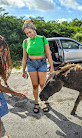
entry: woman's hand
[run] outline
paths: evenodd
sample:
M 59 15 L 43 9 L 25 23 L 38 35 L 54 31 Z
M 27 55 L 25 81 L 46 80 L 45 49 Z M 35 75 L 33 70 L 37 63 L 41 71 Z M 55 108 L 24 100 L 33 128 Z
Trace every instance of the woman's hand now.
M 25 77 L 25 72 L 23 72 L 22 75 L 22 77 L 26 78 Z
M 50 72 L 51 74 L 54 70 L 54 67 L 50 67 Z
M 26 91 L 25 93 L 21 94 L 23 93 L 17 93 L 17 96 L 21 97 L 25 97 L 28 93 Z

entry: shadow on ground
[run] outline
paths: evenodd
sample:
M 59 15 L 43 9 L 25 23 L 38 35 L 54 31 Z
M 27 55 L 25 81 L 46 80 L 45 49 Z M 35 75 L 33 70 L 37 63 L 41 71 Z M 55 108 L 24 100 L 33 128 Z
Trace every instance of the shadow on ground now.
M 52 121 L 60 128 L 62 132 L 61 132 L 57 130 L 56 133 L 58 135 L 61 137 L 68 138 L 82 138 L 82 126 L 78 125 L 79 124 L 74 123 L 69 120 L 62 114 L 58 112 L 51 107 L 50 106 L 51 111 L 55 114 L 53 115 L 50 113 L 46 113 L 45 115 Z M 73 115 L 76 117 L 82 120 L 82 117 L 80 117 L 76 115 Z
M 40 108 L 40 113 L 36 114 L 33 112 L 34 102 L 33 100 L 29 99 L 26 97 L 21 98 L 13 95 L 12 96 L 7 94 L 5 94 L 5 96 L 7 100 L 7 102 L 12 108 L 9 109 L 10 112 L 17 115 L 23 119 L 29 117 L 27 116 L 31 116 L 37 119 L 43 118 L 41 117 L 46 116 L 47 118 L 48 119 L 54 122 L 61 130 L 61 132 L 58 130 L 56 130 L 56 134 L 61 137 L 68 138 L 81 138 L 82 136 L 82 127 L 79 125 L 75 123 L 74 123 L 66 118 L 64 115 L 55 110 L 51 107 L 50 108 L 50 112 L 46 113 L 44 113 Z M 2 136 L 6 135 L 5 134 L 5 129 L 3 123 L 2 124 Z M 73 116 L 76 117 L 81 120 L 82 118 L 82 117 L 81 117 L 77 115 Z M 42 119 L 41 120 L 41 121 L 43 120 L 44 122 L 44 118 Z

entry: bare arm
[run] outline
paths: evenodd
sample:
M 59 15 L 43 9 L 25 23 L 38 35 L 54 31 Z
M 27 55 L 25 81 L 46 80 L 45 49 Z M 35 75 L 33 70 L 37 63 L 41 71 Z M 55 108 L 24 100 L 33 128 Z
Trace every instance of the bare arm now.
M 54 71 L 53 63 L 51 53 L 49 46 L 49 44 L 47 44 L 46 43 L 45 48 L 46 55 L 49 61 L 50 65 L 50 73 Z
M 26 50 L 27 49 L 23 48 L 23 58 L 22 65 L 23 69 L 22 76 L 25 77 L 25 71 L 27 58 L 28 55 Z
M 3 86 L 0 84 L 0 91 L 7 93 L 13 94 L 19 96 L 19 97 L 23 97 L 27 95 L 27 93 L 21 94 L 23 93 L 15 92 L 12 90 Z

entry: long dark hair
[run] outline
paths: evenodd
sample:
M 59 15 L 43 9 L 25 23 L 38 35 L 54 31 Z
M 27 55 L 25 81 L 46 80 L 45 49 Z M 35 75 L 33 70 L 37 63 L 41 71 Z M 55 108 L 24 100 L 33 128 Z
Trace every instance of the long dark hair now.
M 5 73 L 5 76 L 6 82 L 9 77 L 12 69 L 11 61 L 11 58 L 8 45 L 7 44 L 5 38 L 0 35 L 0 48 L 2 48 L 2 55 L 0 55 L 0 74 L 1 78 Z

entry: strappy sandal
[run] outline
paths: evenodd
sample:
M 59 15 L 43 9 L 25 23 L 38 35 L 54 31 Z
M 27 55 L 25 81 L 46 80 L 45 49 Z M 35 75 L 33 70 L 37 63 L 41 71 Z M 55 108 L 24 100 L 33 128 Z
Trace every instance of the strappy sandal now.
M 49 103 L 43 103 L 47 106 L 43 108 L 44 113 L 45 112 L 48 112 L 49 110 Z
M 33 110 L 34 113 L 39 113 L 39 107 L 35 107 L 39 105 L 40 104 L 35 104 L 35 106 Z

